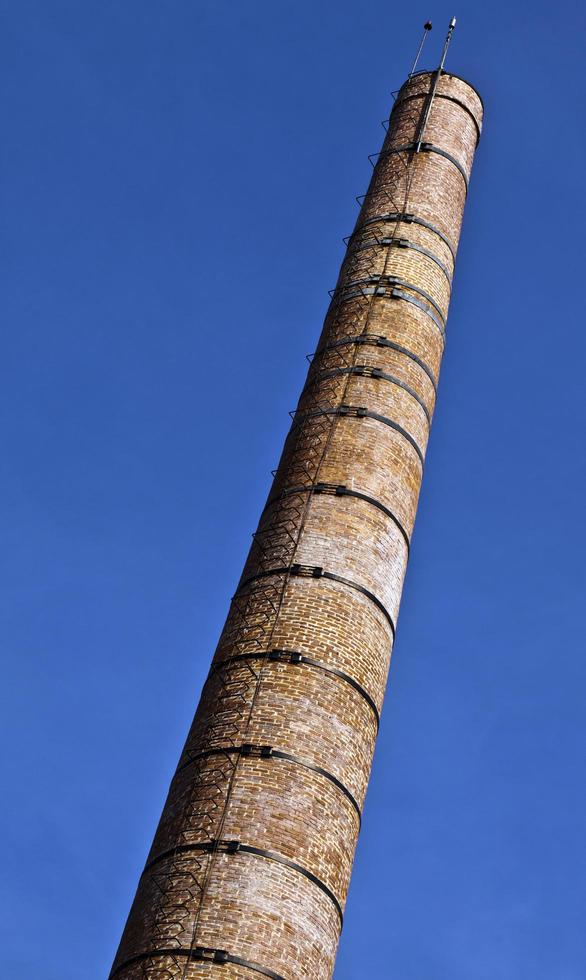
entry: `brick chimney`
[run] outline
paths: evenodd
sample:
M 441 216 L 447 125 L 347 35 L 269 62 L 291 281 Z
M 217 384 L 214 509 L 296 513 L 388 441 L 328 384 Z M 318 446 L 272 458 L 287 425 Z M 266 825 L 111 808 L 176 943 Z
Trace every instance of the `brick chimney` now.
M 260 980 L 328 980 L 332 975 L 395 632 L 444 345 L 455 258 L 472 163 L 482 124 L 482 102 L 471 84 L 440 69 L 413 74 L 400 89 L 348 249 L 276 474 L 221 636 L 139 885 L 111 974 L 117 980 Z

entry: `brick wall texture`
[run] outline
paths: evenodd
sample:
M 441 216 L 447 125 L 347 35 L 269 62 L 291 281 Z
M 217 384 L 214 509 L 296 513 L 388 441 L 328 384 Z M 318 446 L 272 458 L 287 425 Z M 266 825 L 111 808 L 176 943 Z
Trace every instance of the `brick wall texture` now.
M 374 170 L 269 495 L 174 778 L 110 976 L 119 980 L 219 979 L 327 980 L 332 974 L 388 670 L 445 339 L 445 325 L 468 180 L 482 122 L 482 102 L 470 84 L 446 72 L 439 78 L 419 153 L 414 146 L 436 73 L 422 72 L 408 80 L 397 95 L 382 151 L 373 160 Z

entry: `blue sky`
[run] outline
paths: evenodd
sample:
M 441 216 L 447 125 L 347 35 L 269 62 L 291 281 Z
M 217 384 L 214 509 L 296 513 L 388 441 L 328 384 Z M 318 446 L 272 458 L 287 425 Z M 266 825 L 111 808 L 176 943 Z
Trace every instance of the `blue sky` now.
M 473 174 L 448 328 L 449 338 L 391 675 L 335 980 L 582 980 L 586 974 L 584 811 L 585 720 L 584 332 L 579 285 L 583 280 L 584 168 L 584 5 L 527 3 L 393 5 L 379 0 L 270 2 L 2 0 L 1 258 L 4 270 L 0 402 L 3 442 L 0 485 L 3 790 L 0 972 L 13 980 L 100 980 L 106 976 L 179 751 L 266 493 L 337 270 L 370 170 L 366 155 L 379 149 L 390 95 L 408 72 L 424 19 L 435 21 L 425 62 L 434 65 L 450 15 L 459 19 L 447 66 L 479 87 L 486 104 L 485 128 Z

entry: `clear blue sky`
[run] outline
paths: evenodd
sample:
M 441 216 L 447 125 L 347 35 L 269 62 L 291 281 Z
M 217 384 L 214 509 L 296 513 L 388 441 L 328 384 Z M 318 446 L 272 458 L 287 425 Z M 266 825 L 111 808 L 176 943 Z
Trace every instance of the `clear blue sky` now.
M 434 65 L 450 15 L 459 16 L 448 67 L 473 81 L 486 99 L 485 129 L 471 182 L 441 386 L 387 697 L 335 980 L 582 980 L 586 975 L 585 753 L 585 339 L 582 308 L 584 200 L 584 6 L 577 3 L 434 3 L 164 0 L 2 0 L 1 258 L 4 269 L 0 401 L 2 418 L 0 635 L 5 659 L 1 720 L 3 772 L 0 974 L 8 980 L 101 980 L 106 976 L 165 795 L 278 455 L 342 256 L 341 238 L 351 230 L 370 171 L 367 154 L 379 149 L 390 92 L 404 80 L 425 18 L 435 21 L 426 63 Z

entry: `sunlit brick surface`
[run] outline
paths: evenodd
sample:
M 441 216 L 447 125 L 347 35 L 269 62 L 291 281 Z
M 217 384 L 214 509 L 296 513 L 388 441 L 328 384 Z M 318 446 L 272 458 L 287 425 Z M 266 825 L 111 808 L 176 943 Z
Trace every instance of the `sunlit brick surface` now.
M 332 973 L 385 687 L 445 341 L 445 325 L 468 178 L 482 122 L 481 100 L 468 83 L 446 73 L 439 80 L 419 153 L 413 145 L 435 76 L 424 72 L 408 81 L 400 91 L 348 251 L 275 479 L 232 604 L 132 907 L 111 975 L 124 980 L 188 980 L 199 977 L 328 980 Z

